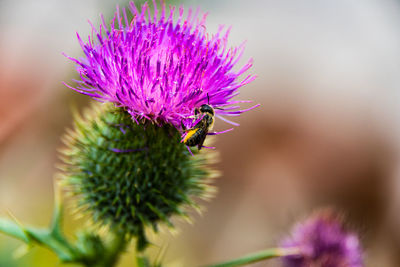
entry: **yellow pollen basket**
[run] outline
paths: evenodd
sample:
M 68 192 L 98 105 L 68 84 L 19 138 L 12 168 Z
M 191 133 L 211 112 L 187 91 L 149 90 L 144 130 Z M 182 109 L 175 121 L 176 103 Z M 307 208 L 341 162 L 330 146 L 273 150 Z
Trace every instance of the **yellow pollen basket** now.
M 196 133 L 198 129 L 191 129 L 193 130 L 189 130 L 187 133 L 187 134 L 184 139 L 184 143 L 186 143 L 187 140 Z

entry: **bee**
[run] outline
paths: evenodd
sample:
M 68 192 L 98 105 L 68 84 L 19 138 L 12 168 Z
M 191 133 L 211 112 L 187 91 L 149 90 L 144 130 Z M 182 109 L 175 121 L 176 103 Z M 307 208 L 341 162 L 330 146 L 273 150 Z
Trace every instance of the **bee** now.
M 182 128 L 187 133 L 184 139 L 183 138 L 183 143 L 188 146 L 197 146 L 199 151 L 203 146 L 203 144 L 208 133 L 212 130 L 214 123 L 215 118 L 214 117 L 215 113 L 213 108 L 208 104 L 202 104 L 199 109 L 195 109 L 195 115 L 198 119 L 200 112 L 201 119 L 193 128 L 189 129 L 185 129 L 184 125 L 182 123 Z

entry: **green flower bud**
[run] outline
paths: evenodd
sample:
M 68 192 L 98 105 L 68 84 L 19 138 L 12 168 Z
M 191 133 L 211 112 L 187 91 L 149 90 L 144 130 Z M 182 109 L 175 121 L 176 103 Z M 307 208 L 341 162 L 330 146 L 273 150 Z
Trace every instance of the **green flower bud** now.
M 76 115 L 74 129 L 69 131 L 63 138 L 66 148 L 61 151 L 64 164 L 62 168 L 63 172 L 63 180 L 70 190 L 78 198 L 77 205 L 90 214 L 96 225 L 107 226 L 113 230 L 129 236 L 137 237 L 138 250 L 144 249 L 148 243 L 145 234 L 146 227 L 151 226 L 156 232 L 160 223 L 173 226 L 170 218 L 174 215 L 186 216 L 186 206 L 197 206 L 192 197 L 209 197 L 212 189 L 209 184 L 214 172 L 207 167 L 214 153 L 205 150 L 200 153 L 194 151 L 194 156 L 190 155 L 185 145 L 181 143 L 181 133 L 174 127 L 168 124 L 161 126 L 149 121 L 143 121 L 139 124 L 133 121 L 131 115 L 123 109 L 109 104 L 97 104 L 85 112 L 83 117 Z

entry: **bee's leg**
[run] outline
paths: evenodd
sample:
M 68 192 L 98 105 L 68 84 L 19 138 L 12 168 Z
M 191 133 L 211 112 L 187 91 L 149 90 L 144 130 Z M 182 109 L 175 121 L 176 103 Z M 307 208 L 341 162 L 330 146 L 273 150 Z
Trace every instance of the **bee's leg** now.
M 191 115 L 184 118 L 188 119 L 196 119 L 200 116 L 198 115 Z
M 187 129 L 186 128 L 181 121 L 181 126 L 183 131 L 186 132 L 193 130 L 195 128 L 191 128 Z
M 186 131 L 186 128 L 182 121 L 181 122 L 181 126 L 183 131 Z
M 202 150 L 201 149 L 203 146 L 203 144 L 205 140 L 207 134 L 204 134 L 201 138 L 201 139 L 198 144 L 198 150 Z

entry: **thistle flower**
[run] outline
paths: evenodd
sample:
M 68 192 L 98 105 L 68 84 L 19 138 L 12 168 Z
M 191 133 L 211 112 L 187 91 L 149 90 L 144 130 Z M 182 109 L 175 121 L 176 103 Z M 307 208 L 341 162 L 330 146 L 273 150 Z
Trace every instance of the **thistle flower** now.
M 282 241 L 281 247 L 298 252 L 292 253 L 287 256 L 283 257 L 284 265 L 290 267 L 315 267 L 319 266 L 330 267 L 363 267 L 362 254 L 359 241 L 356 235 L 346 230 L 337 215 L 335 215 L 330 211 L 318 213 L 304 222 L 295 226 L 291 236 Z
M 75 127 L 63 138 L 67 147 L 63 152 L 65 181 L 77 197 L 79 206 L 90 213 L 95 222 L 130 236 L 136 236 L 139 250 L 145 248 L 148 243 L 145 234 L 146 227 L 151 226 L 157 231 L 160 222 L 172 226 L 170 217 L 174 215 L 185 215 L 185 206 L 197 206 L 192 197 L 208 197 L 210 193 L 209 179 L 216 175 L 208 166 L 213 154 L 209 151 L 201 154 L 196 151 L 192 157 L 181 142 L 181 127 L 190 128 L 201 118 L 192 116 L 203 103 L 216 108 L 216 116 L 228 122 L 223 116 L 237 116 L 246 111 L 236 104 L 243 102 L 232 100 L 240 87 L 252 81 L 254 76 L 249 75 L 239 82 L 238 77 L 251 67 L 251 61 L 237 71 L 232 70 L 243 52 L 243 46 L 227 49 L 228 30 L 224 32 L 222 27 L 211 38 L 205 31 L 205 17 L 189 10 L 187 18 L 183 19 L 184 10 L 180 7 L 178 20 L 174 22 L 175 7 L 171 8 L 168 15 L 164 2 L 159 15 L 155 0 L 153 16 L 146 3 L 139 11 L 132 2 L 128 5 L 133 17 L 130 22 L 125 8 L 121 14 L 118 9 L 109 27 L 103 19 L 98 30 L 92 25 L 93 36 L 86 43 L 77 35 L 85 56 L 79 59 L 68 57 L 77 64 L 77 70 L 80 76 L 76 87 L 69 87 L 106 105 L 96 105 L 82 117 L 76 116 Z
M 184 10 L 180 7 L 178 20 L 174 22 L 175 7 L 171 8 L 168 15 L 163 2 L 160 17 L 154 0 L 154 15 L 152 15 L 146 2 L 140 12 L 132 2 L 128 5 L 133 17 L 130 23 L 125 8 L 120 15 L 118 8 L 109 28 L 103 19 L 98 30 L 92 25 L 93 36 L 85 43 L 77 33 L 77 37 L 86 57 L 77 59 L 66 56 L 76 63 L 81 80 L 77 81 L 77 87 L 69 87 L 78 92 L 89 96 L 101 102 L 111 102 L 125 109 L 137 123 L 145 119 L 161 125 L 170 124 L 179 130 L 183 124 L 186 128 L 194 127 L 193 112 L 204 103 L 220 109 L 215 110 L 216 117 L 237 126 L 223 116 L 238 116 L 242 113 L 257 106 L 241 110 L 237 104 L 245 101 L 232 100 L 233 96 L 239 95 L 238 88 L 254 80 L 255 76 L 248 75 L 241 82 L 237 79 L 252 66 L 251 60 L 237 71 L 232 70 L 243 52 L 244 45 L 228 49 L 227 42 L 229 31 L 221 27 L 215 35 L 209 36 L 206 32 L 205 23 L 206 15 L 201 16 L 189 8 L 188 17 L 184 19 Z

